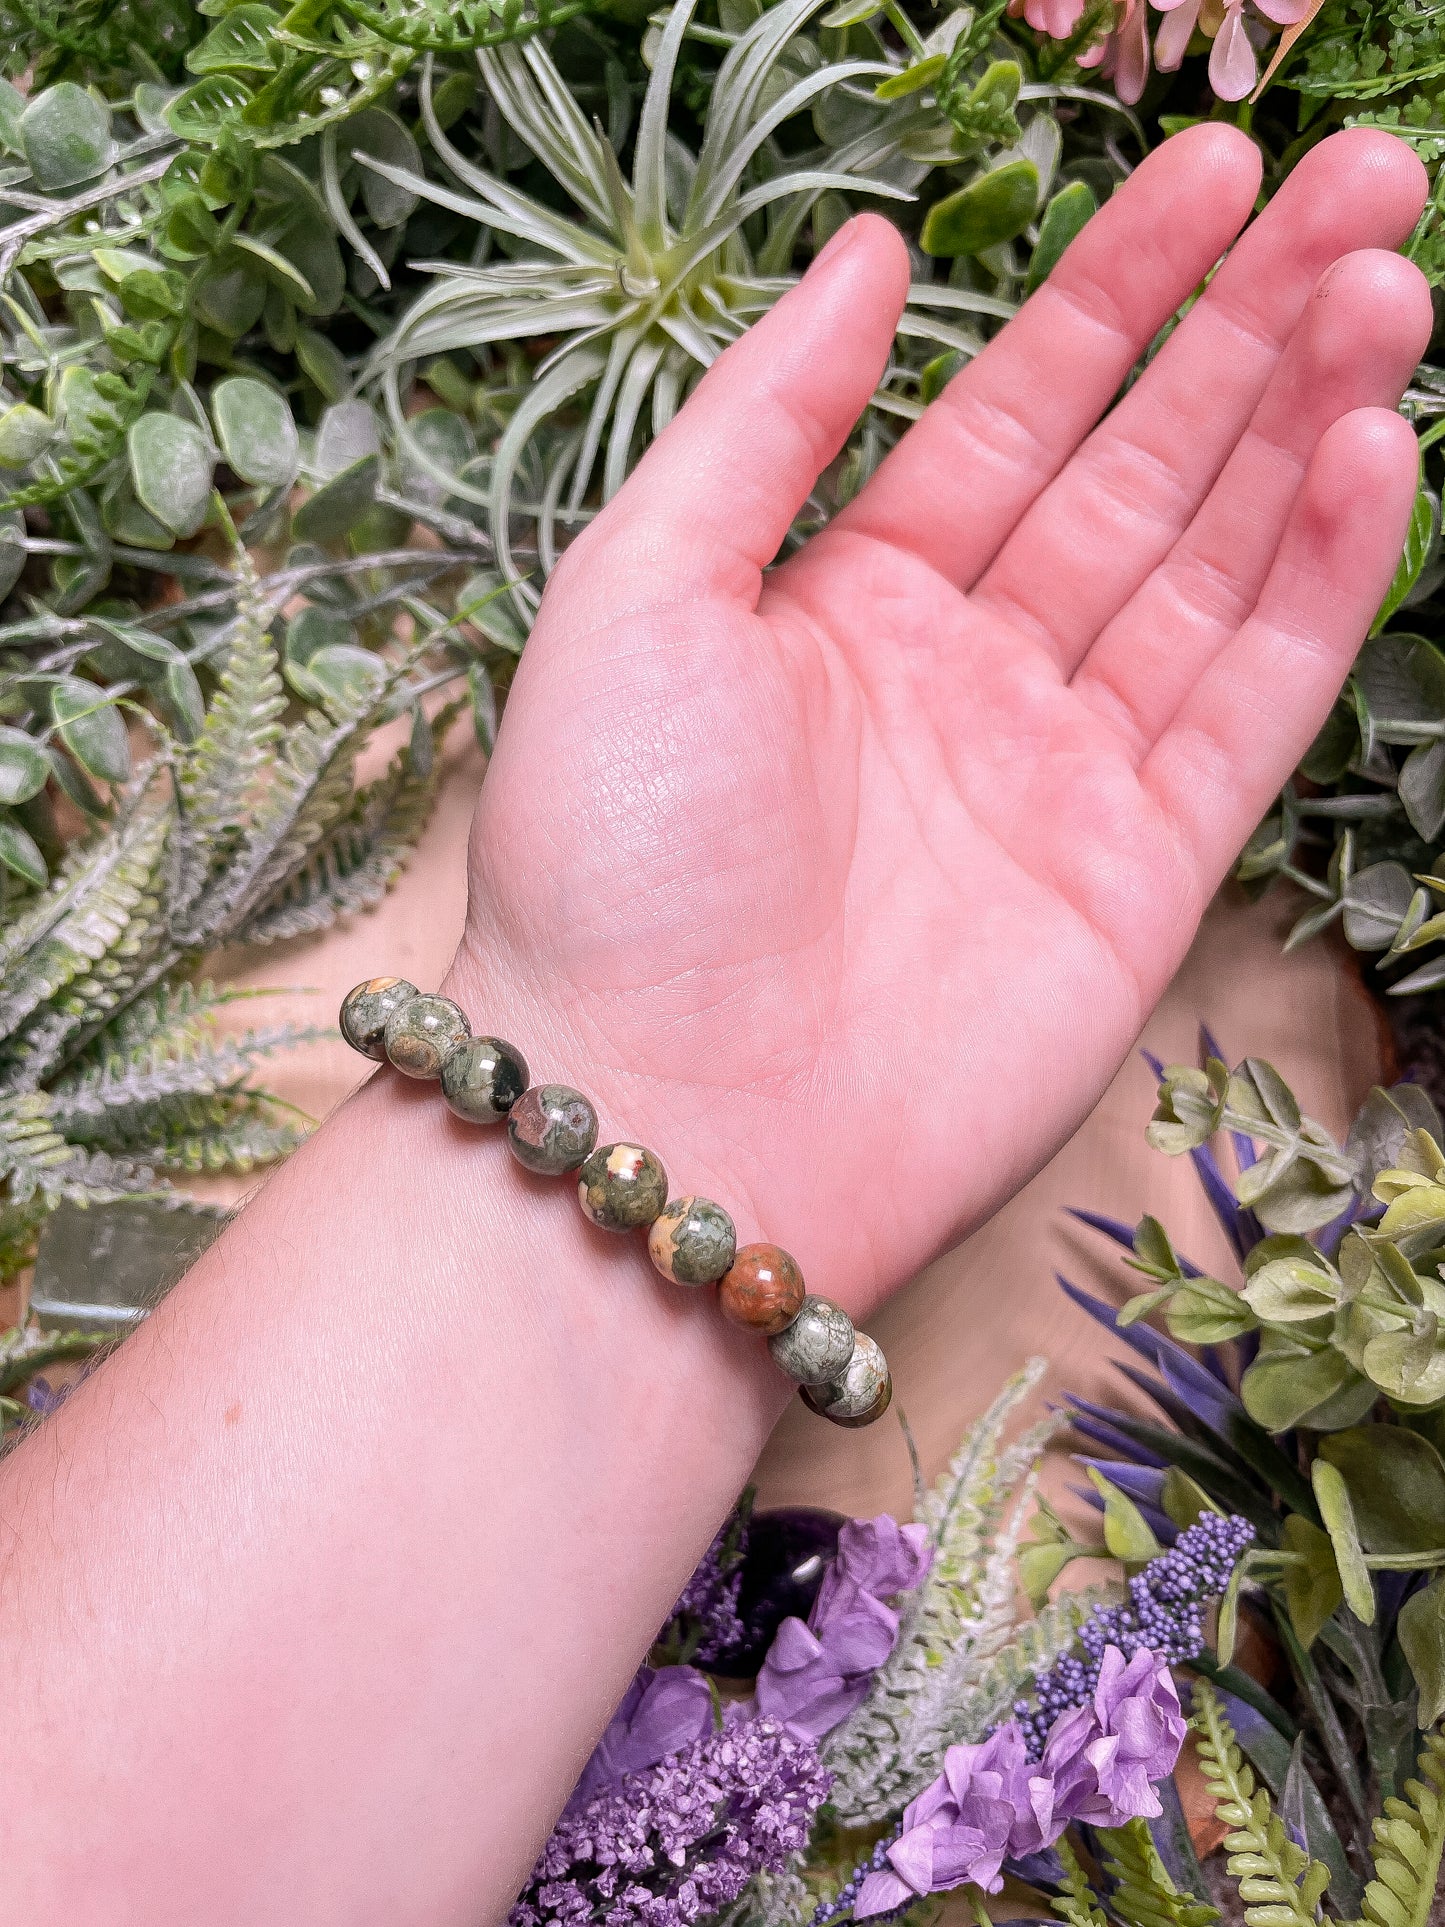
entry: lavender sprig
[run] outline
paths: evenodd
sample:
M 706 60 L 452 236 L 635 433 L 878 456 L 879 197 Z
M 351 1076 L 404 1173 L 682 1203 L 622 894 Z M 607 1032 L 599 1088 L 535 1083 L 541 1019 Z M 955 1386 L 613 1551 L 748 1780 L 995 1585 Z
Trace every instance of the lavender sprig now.
M 1095 1609 L 1077 1633 L 1084 1656 L 1066 1654 L 1035 1681 L 1035 1705 L 1020 1699 L 1014 1710 L 1034 1760 L 1041 1757 L 1051 1727 L 1062 1714 L 1089 1701 L 1097 1685 L 1105 1647 L 1113 1645 L 1128 1659 L 1145 1647 L 1172 1666 L 1194 1659 L 1204 1646 L 1204 1613 L 1209 1602 L 1224 1592 L 1236 1562 L 1255 1535 L 1253 1526 L 1242 1517 L 1207 1513 L 1182 1533 L 1172 1548 L 1149 1562 L 1129 1583 L 1129 1602 Z
M 574 1927 L 685 1927 L 736 1900 L 757 1872 L 779 1872 L 809 1841 L 813 1819 L 832 1784 L 813 1743 L 791 1737 L 774 1721 L 754 1718 L 735 1720 L 643 1772 L 630 1774 L 577 1810 L 563 1815 L 544 1848 L 526 1888 L 508 1916 L 508 1927 L 543 1927 L 546 1922 Z

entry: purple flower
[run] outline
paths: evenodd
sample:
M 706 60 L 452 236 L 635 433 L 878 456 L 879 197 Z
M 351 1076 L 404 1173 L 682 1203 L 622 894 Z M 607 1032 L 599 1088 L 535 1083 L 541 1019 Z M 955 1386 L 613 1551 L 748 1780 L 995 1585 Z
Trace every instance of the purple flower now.
M 1071 1818 L 1106 1827 L 1119 1826 L 1132 1817 L 1158 1817 L 1163 1809 L 1153 1783 L 1169 1776 L 1177 1762 L 1187 1729 L 1167 1663 L 1144 1647 L 1128 1659 L 1113 1645 L 1103 1653 L 1098 1681 L 1090 1701 L 1063 1714 L 1054 1724 L 1043 1752 L 1042 1769 L 1053 1780 L 1056 1805 Z
M 866 1876 L 852 1911 L 858 1919 L 894 1910 L 921 1896 L 973 1882 L 991 1892 L 1001 1888 L 1003 1859 L 1041 1850 L 1059 1837 L 1067 1820 L 1055 1810 L 1055 1789 L 1048 1773 L 1029 1763 L 1024 1738 L 1016 1721 L 1008 1721 L 980 1744 L 953 1746 L 945 1755 L 943 1773 L 905 1811 L 901 1836 L 886 1849 L 887 1867 Z
M 808 1842 L 814 1816 L 832 1784 L 811 1743 L 795 1739 L 771 1721 L 743 1717 L 707 1734 L 664 1762 L 631 1774 L 564 1814 L 547 1842 L 524 1891 L 508 1916 L 508 1927 L 543 1927 L 543 1923 L 567 1923 L 567 1927 L 686 1927 L 734 1901 L 759 1870 L 777 1871 Z
M 675 1645 L 675 1657 L 695 1660 L 704 1666 L 743 1641 L 745 1630 L 738 1611 L 752 1495 L 750 1488 L 715 1536 L 673 1608 L 659 1638 L 661 1643 Z
M 712 1694 L 705 1676 L 688 1666 L 668 1667 L 656 1672 L 645 1666 L 640 1669 L 584 1769 L 568 1804 L 568 1814 L 584 1804 L 600 1789 L 621 1780 L 624 1775 L 648 1769 L 712 1732 L 714 1724 Z
M 916 1524 L 901 1526 L 886 1513 L 870 1521 L 849 1521 L 840 1532 L 836 1557 L 823 1582 L 806 1625 L 796 1617 L 782 1621 L 755 1685 L 758 1710 L 800 1738 L 819 1739 L 846 1719 L 866 1697 L 874 1673 L 892 1653 L 899 1634 L 899 1615 L 884 1601 L 918 1584 L 932 1560 L 925 1527 Z

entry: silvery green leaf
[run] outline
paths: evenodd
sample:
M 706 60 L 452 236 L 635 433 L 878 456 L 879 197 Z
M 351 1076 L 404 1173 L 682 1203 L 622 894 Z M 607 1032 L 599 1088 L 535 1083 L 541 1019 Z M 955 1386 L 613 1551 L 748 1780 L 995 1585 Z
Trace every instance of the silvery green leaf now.
M 1310 1353 L 1261 1355 L 1245 1370 L 1239 1392 L 1249 1414 L 1269 1432 L 1289 1431 L 1319 1405 L 1339 1391 L 1351 1374 L 1348 1361 L 1328 1347 Z
M 176 535 L 185 538 L 198 532 L 205 520 L 210 504 L 212 481 L 212 451 L 205 437 L 193 424 L 168 413 L 152 411 L 142 415 L 129 429 L 128 444 L 132 484 L 140 504 Z
M 119 709 L 102 688 L 81 678 L 62 677 L 50 689 L 50 705 L 58 737 L 86 772 L 106 782 L 122 782 L 130 775 L 131 766 L 129 739 Z
M 1410 874 L 1401 863 L 1385 860 L 1371 865 L 1355 874 L 1346 888 L 1343 926 L 1347 941 L 1357 950 L 1370 951 L 1386 949 L 1391 944 L 1408 909 L 1414 886 Z
M 1445 825 L 1445 737 L 1434 741 L 1417 745 L 1407 757 L 1400 771 L 1398 793 L 1410 823 L 1423 840 L 1433 843 Z
M 229 466 L 246 483 L 265 488 L 285 487 L 295 478 L 299 462 L 299 442 L 292 413 L 284 398 L 268 385 L 248 376 L 233 376 L 219 383 L 212 393 L 211 406 L 221 450 Z
M 7 153 L 18 154 L 24 152 L 20 124 L 27 105 L 26 97 L 7 80 L 0 79 L 0 145 Z
M 304 664 L 289 660 L 286 669 L 287 680 L 309 699 L 341 712 L 353 712 L 377 694 L 387 679 L 386 664 L 369 651 L 354 645 L 340 645 L 319 648 Z
M 25 545 L 25 526 L 23 517 L 17 509 L 0 514 L 0 599 L 8 596 L 23 572 L 27 556 Z
M 19 138 L 37 187 L 46 194 L 69 188 L 103 173 L 115 156 L 109 108 L 75 82 L 61 81 L 32 96 L 18 123 Z
M 377 106 L 365 109 L 347 123 L 341 134 L 342 151 L 349 155 L 370 155 L 402 173 L 420 174 L 424 171 L 421 153 L 409 129 L 393 114 Z M 415 193 L 378 172 L 364 166 L 359 169 L 361 197 L 367 213 L 377 227 L 388 229 L 404 223 L 419 203 Z
M 1445 1462 L 1433 1444 L 1419 1433 L 1398 1425 L 1366 1425 L 1338 1432 L 1320 1441 L 1319 1455 L 1338 1470 L 1345 1480 L 1362 1544 L 1369 1553 L 1407 1555 L 1440 1549 L 1445 1564 Z
M 42 790 L 51 772 L 50 759 L 39 744 L 22 730 L 0 725 L 0 806 L 12 806 L 29 800 Z
M 23 402 L 13 405 L 0 414 L 0 467 L 13 469 L 24 467 L 46 448 L 55 435 L 55 425 L 43 411 Z
M 300 507 L 293 519 L 294 533 L 304 541 L 326 544 L 340 540 L 356 526 L 373 506 L 379 474 L 379 457 L 372 453 L 335 474 Z
M 1339 1278 L 1321 1263 L 1309 1264 L 1293 1258 L 1283 1258 L 1264 1264 L 1250 1277 L 1241 1294 L 1258 1316 L 1267 1322 L 1284 1323 L 1315 1319 L 1332 1310 L 1339 1300 L 1341 1288 Z
M 1420 1693 L 1419 1723 L 1422 1728 L 1432 1727 L 1445 1713 L 1445 1579 L 1437 1579 L 1422 1591 L 1413 1595 L 1400 1610 L 1397 1628 L 1401 1647 L 1409 1664 Z
M 44 888 L 49 880 L 49 871 L 42 853 L 32 837 L 11 817 L 0 814 L 0 864 L 37 888 Z
M 340 613 L 315 605 L 307 605 L 287 623 L 286 640 L 286 656 L 292 661 L 306 664 L 320 649 L 353 646 L 356 640 L 353 624 Z
M 380 430 L 375 413 L 366 401 L 352 400 L 333 404 L 324 411 L 317 429 L 312 466 L 321 479 L 328 480 L 365 458 L 379 453 L 381 446 Z

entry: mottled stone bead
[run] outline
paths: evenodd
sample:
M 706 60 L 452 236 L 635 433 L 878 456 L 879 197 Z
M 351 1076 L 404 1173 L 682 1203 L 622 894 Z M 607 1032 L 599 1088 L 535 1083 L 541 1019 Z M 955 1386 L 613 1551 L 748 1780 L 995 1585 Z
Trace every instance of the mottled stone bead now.
M 542 1175 L 562 1175 L 582 1165 L 596 1143 L 598 1120 L 593 1106 L 580 1092 L 559 1083 L 530 1087 L 513 1105 L 508 1116 L 508 1141 L 515 1156 L 527 1168 Z
M 429 1079 L 438 1077 L 449 1054 L 470 1035 L 470 1025 L 465 1013 L 451 1000 L 435 994 L 419 994 L 406 1001 L 387 1020 L 384 1032 L 385 1054 L 392 1065 L 412 1078 Z
M 652 1224 L 667 1201 L 667 1175 L 657 1155 L 641 1146 L 624 1142 L 595 1148 L 580 1168 L 578 1187 L 579 1201 L 586 1216 L 600 1228 L 621 1234 Z
M 820 1385 L 806 1384 L 800 1387 L 802 1399 L 813 1411 L 839 1425 L 854 1428 L 870 1424 L 887 1410 L 892 1398 L 891 1376 L 882 1350 L 870 1336 L 858 1332 L 852 1357 L 841 1375 Z
M 681 1285 L 700 1286 L 718 1282 L 733 1264 L 736 1253 L 736 1231 L 730 1216 L 711 1200 L 690 1195 L 667 1203 L 652 1225 L 648 1239 L 649 1254 L 656 1269 L 665 1277 Z
M 824 1298 L 808 1295 L 792 1324 L 769 1339 L 769 1349 L 776 1364 L 789 1376 L 802 1385 L 817 1386 L 836 1379 L 846 1371 L 855 1346 L 855 1332 L 851 1321 L 842 1309 Z
M 451 1051 L 442 1067 L 441 1082 L 445 1101 L 458 1116 L 475 1123 L 494 1123 L 507 1115 L 527 1087 L 529 1076 L 527 1064 L 515 1047 L 495 1037 L 472 1037 Z
M 348 993 L 341 1006 L 339 1020 L 344 1039 L 352 1048 L 374 1060 L 381 1061 L 385 1058 L 384 1030 L 389 1018 L 404 1004 L 420 994 L 416 986 L 399 977 L 378 977 L 357 985 Z
M 724 1315 L 733 1322 L 766 1336 L 776 1335 L 792 1324 L 808 1301 L 801 1271 L 789 1253 L 770 1243 L 757 1243 L 744 1246 L 719 1284 L 719 1305 Z

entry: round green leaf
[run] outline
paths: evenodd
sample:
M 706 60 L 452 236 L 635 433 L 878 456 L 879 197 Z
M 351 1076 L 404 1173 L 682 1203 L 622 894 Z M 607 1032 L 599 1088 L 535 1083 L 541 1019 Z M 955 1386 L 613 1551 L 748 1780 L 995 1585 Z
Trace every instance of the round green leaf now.
M 418 195 L 365 165 L 365 157 L 371 157 L 396 170 L 419 176 L 424 172 L 421 154 L 409 130 L 393 114 L 373 106 L 364 110 L 348 122 L 341 135 L 343 150 L 359 158 L 360 194 L 370 219 L 383 230 L 402 224 L 418 204 Z
M 189 662 L 181 655 L 168 664 L 156 693 L 174 735 L 183 743 L 193 743 L 200 734 L 205 720 L 205 704 L 198 680 Z
M 1419 1689 L 1420 1699 L 1418 1721 L 1421 1729 L 1431 1727 L 1445 1712 L 1445 1579 L 1438 1579 L 1407 1600 L 1398 1617 L 1397 1630 L 1400 1643 Z
M 192 298 L 196 316 L 205 325 L 230 340 L 237 340 L 255 326 L 265 306 L 267 287 L 264 277 L 250 265 L 241 265 L 232 254 L 228 265 L 204 274 L 197 281 Z
M 43 749 L 23 731 L 7 726 L 0 726 L 0 805 L 14 805 L 27 801 L 42 789 L 50 773 L 50 762 Z
M 322 415 L 316 435 L 313 469 L 323 478 L 330 479 L 369 455 L 378 454 L 381 445 L 379 429 L 375 414 L 367 402 L 354 400 L 341 402 L 327 408 Z
M 8 80 L 0 79 L 0 147 L 13 154 L 23 153 L 23 145 L 20 132 L 20 123 L 27 105 L 26 98 Z
M 1411 1554 L 1445 1546 L 1445 1461 L 1429 1440 L 1403 1426 L 1375 1424 L 1336 1433 L 1320 1441 L 1319 1455 L 1341 1472 L 1348 1490 L 1361 1541 L 1368 1553 Z
M 228 465 L 242 480 L 256 486 L 272 488 L 288 485 L 295 477 L 299 460 L 298 436 L 289 406 L 273 388 L 251 377 L 235 376 L 220 382 L 212 393 L 212 411 L 221 448 Z
M 1277 1354 L 1259 1357 L 1244 1373 L 1240 1387 L 1241 1397 L 1250 1416 L 1272 1433 L 1290 1430 L 1310 1412 L 1340 1390 L 1350 1376 L 1349 1362 L 1333 1349 L 1325 1348 L 1310 1354 Z
M 291 661 L 306 665 L 320 650 L 354 646 L 355 637 L 352 625 L 344 616 L 314 605 L 308 605 L 287 623 L 286 654 Z
M 1257 1315 L 1266 1322 L 1281 1323 L 1307 1321 L 1332 1311 L 1339 1299 L 1341 1287 L 1338 1278 L 1319 1264 L 1310 1264 L 1290 1256 L 1266 1263 L 1255 1272 L 1243 1288 L 1241 1295 Z
M 23 571 L 27 557 L 25 542 L 25 527 L 23 517 L 17 509 L 0 515 L 0 600 L 9 595 Z
M 52 687 L 50 696 L 51 710 L 60 740 L 89 775 L 110 782 L 124 781 L 130 775 L 131 761 L 129 740 L 120 711 L 99 686 L 81 678 L 64 677 Z
M 340 540 L 365 516 L 374 501 L 380 462 L 376 455 L 369 455 L 344 469 L 321 487 L 300 508 L 293 519 L 293 531 L 300 540 L 325 544 Z
M 211 494 L 212 453 L 205 438 L 193 423 L 159 411 L 144 414 L 130 427 L 128 442 L 132 480 L 139 502 L 178 537 L 194 535 L 205 521 Z
M 1039 171 L 1031 160 L 1018 159 L 984 175 L 932 206 L 924 222 L 921 237 L 922 248 L 928 254 L 947 257 L 970 256 L 1015 237 L 1028 223 L 1036 210 L 1039 190 Z
M 1313 1644 L 1323 1626 L 1343 1601 L 1343 1589 L 1329 1536 L 1311 1521 L 1292 1513 L 1283 1521 L 1282 1538 L 1284 1549 L 1297 1555 L 1300 1562 L 1285 1568 L 1283 1581 L 1287 1607 L 1294 1630 L 1306 1650 Z
M 19 120 L 19 136 L 37 188 L 48 193 L 70 187 L 99 175 L 111 164 L 114 153 L 109 109 L 78 84 L 62 80 L 33 97 Z
M 26 403 L 17 403 L 0 414 L 0 468 L 23 468 L 46 447 L 56 432 L 48 414 Z
M 49 880 L 49 872 L 42 853 L 32 837 L 17 823 L 6 817 L 0 816 L 0 864 L 36 887 L 43 888 Z
M 386 669 L 381 660 L 370 652 L 353 644 L 320 648 L 305 664 L 288 663 L 287 677 L 302 694 L 334 710 L 348 712 L 364 707 L 375 697 L 385 679 Z

